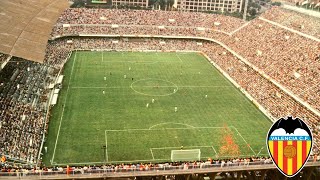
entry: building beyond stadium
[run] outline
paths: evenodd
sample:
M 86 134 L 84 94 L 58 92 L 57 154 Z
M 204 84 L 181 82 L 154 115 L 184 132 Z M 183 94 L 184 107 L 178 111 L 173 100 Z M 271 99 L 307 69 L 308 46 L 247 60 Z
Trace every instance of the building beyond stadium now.
M 173 7 L 174 7 L 181 11 L 197 11 L 195 12 L 202 11 L 225 11 L 232 12 L 241 11 L 243 0 L 174 0 L 174 4 Z M 112 0 L 112 5 L 115 6 L 127 5 L 132 6 L 148 7 L 149 0 Z
M 175 0 L 174 6 L 177 7 L 178 10 L 189 11 L 197 11 L 195 12 L 202 11 L 225 11 L 232 12 L 241 11 L 243 0 Z
M 127 5 L 131 6 L 135 6 L 146 7 L 148 6 L 148 2 L 150 1 L 147 0 L 112 0 L 112 5 L 115 6 Z

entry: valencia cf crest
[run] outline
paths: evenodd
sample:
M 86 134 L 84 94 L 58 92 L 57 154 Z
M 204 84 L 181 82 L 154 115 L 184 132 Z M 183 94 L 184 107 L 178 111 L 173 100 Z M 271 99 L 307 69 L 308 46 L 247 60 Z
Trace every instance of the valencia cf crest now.
M 267 145 L 269 153 L 277 167 L 284 175 L 288 177 L 292 177 L 299 173 L 307 161 L 309 157 L 312 147 L 312 136 L 311 132 L 309 128 L 301 119 L 297 118 L 288 117 L 287 119 L 282 118 L 276 121 L 271 127 L 268 133 L 267 138 Z

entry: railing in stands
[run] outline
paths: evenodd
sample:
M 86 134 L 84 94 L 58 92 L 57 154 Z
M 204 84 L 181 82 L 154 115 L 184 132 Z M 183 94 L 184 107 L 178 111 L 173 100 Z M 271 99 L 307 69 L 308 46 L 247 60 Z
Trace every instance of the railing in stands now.
M 158 165 L 157 167 L 137 166 L 126 167 L 108 166 L 99 167 L 83 168 L 70 168 L 67 172 L 67 168 L 57 168 L 54 170 L 45 171 L 41 170 L 21 170 L 14 172 L 0 172 L 0 177 L 5 177 L 8 179 L 12 178 L 29 179 L 35 179 L 39 178 L 52 179 L 52 178 L 57 179 L 76 178 L 85 177 L 121 177 L 144 176 L 166 175 L 183 174 L 194 174 L 198 173 L 219 172 L 226 172 L 242 170 L 251 170 L 270 169 L 274 169 L 277 167 L 272 163 L 266 163 L 263 161 L 256 161 L 258 162 L 242 163 L 235 163 L 227 164 L 229 163 L 219 164 L 201 163 L 196 165 L 192 164 L 182 164 L 178 166 L 171 166 L 167 164 Z M 306 164 L 307 167 L 312 166 L 320 167 L 320 161 L 311 161 Z

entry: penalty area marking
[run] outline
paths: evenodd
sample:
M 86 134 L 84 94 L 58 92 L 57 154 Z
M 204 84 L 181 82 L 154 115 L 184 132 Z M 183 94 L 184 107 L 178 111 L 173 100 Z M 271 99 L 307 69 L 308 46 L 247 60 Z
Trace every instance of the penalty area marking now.
M 106 156 L 108 159 L 108 153 L 107 155 L 108 150 L 107 139 L 107 132 L 119 132 L 138 131 L 153 131 L 164 130 L 169 129 L 167 130 L 172 130 L 177 129 L 175 130 L 184 129 L 217 129 L 226 128 L 224 127 L 195 127 L 187 124 L 179 123 L 160 123 L 150 127 L 149 129 L 133 129 L 113 130 L 105 130 L 106 146 Z M 109 161 L 107 160 L 108 163 L 125 162 L 137 162 L 152 161 L 171 160 L 169 159 L 155 159 L 154 156 L 152 149 L 163 149 L 182 148 L 180 147 L 162 147 L 160 148 L 149 148 L 151 155 L 153 158 L 152 160 L 147 160 L 149 159 L 143 160 L 123 161 Z M 187 126 L 187 128 L 169 128 L 155 129 L 151 129 L 162 124 L 178 124 Z M 234 129 L 235 129 L 238 134 L 246 144 L 248 144 L 247 142 L 238 130 L 233 126 L 227 126 Z M 216 150 L 213 146 L 185 146 L 185 148 L 188 147 L 211 147 L 217 156 L 218 154 Z M 249 145 L 249 147 L 254 154 L 255 155 L 256 155 L 255 151 Z M 247 156 L 249 155 L 239 155 L 243 157 Z M 220 156 L 223 157 L 233 157 L 231 156 Z
M 169 122 L 164 122 L 166 123 L 162 123 L 156 124 L 150 127 L 149 130 L 152 130 L 152 128 L 163 125 L 168 124 L 176 124 L 186 126 L 192 128 L 190 129 L 195 128 L 194 126 L 183 123 L 179 123 Z
M 121 161 L 109 161 L 108 150 L 107 132 L 109 131 L 112 132 L 131 131 L 154 131 L 168 129 L 213 129 L 226 128 L 224 127 L 197 127 L 179 128 L 174 128 L 154 129 L 150 129 L 152 127 L 152 128 L 156 126 L 151 126 L 149 129 L 134 129 L 116 130 L 105 130 L 106 150 L 106 155 L 107 163 L 122 163 L 129 162 L 127 163 L 134 162 L 147 162 L 166 161 L 171 161 L 171 159 L 155 159 L 153 154 L 151 154 L 151 156 L 153 155 L 153 159 L 131 160 Z M 53 161 L 50 163 L 53 165 L 68 165 L 72 164 L 79 165 L 84 164 L 82 165 L 89 164 L 101 164 L 105 163 L 104 161 L 98 162 L 91 162 L 67 163 L 63 163 L 57 164 L 59 163 L 53 163 Z M 214 151 L 217 156 L 217 152 L 213 146 L 185 146 L 188 147 L 211 147 Z M 233 126 L 229 126 L 230 128 L 234 128 L 242 139 L 245 141 L 243 142 L 247 142 L 237 129 Z M 182 148 L 180 147 L 164 147 L 160 148 L 149 148 L 149 150 L 152 149 L 159 149 L 178 148 Z M 247 157 L 252 156 L 249 154 L 247 155 L 239 155 L 239 157 Z M 235 157 L 233 156 L 221 156 L 218 158 L 227 157 Z M 208 157 L 201 157 L 204 158 L 210 158 Z M 257 154 L 252 150 L 254 152 L 255 156 Z M 265 154 L 261 154 L 259 155 L 263 155 Z

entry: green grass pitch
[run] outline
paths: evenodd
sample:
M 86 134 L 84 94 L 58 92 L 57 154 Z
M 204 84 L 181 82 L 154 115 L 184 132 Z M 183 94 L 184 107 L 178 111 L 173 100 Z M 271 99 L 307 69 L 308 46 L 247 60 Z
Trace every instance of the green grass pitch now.
M 227 126 L 235 143 L 239 146 L 241 156 L 267 155 L 265 140 L 271 121 L 250 101 L 219 72 L 205 57 L 197 53 L 157 53 L 135 52 L 95 52 L 83 51 L 74 53 L 63 69 L 65 77 L 58 101 L 51 113 L 49 131 L 45 144 L 48 150 L 44 155 L 43 160 L 46 165 L 89 164 L 132 162 L 170 161 L 171 150 L 179 150 L 182 145 L 184 149 L 201 149 L 201 158 L 226 158 L 227 154 L 221 155 L 221 148 Z M 105 152 L 103 146 L 107 147 Z

